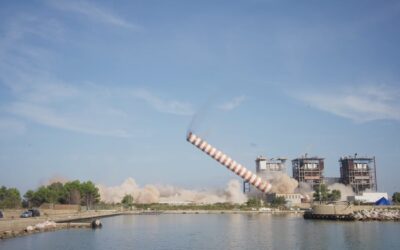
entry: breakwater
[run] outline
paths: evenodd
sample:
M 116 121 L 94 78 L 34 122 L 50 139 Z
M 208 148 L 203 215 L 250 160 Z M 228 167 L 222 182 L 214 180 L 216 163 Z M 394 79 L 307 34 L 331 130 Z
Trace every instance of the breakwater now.
M 400 207 L 387 207 L 365 206 L 356 206 L 349 204 L 320 204 L 318 205 L 314 205 L 311 210 L 307 211 L 303 214 L 304 219 L 336 220 L 351 221 L 366 221 L 370 220 L 385 221 L 400 221 Z
M 41 232 L 46 232 L 59 230 L 63 229 L 82 228 L 91 228 L 91 222 L 96 219 L 119 215 L 124 214 L 119 211 L 110 210 L 108 211 L 96 211 L 72 212 L 59 213 L 51 215 L 31 218 L 9 218 L 0 220 L 0 240 L 5 239 L 22 236 L 28 235 Z

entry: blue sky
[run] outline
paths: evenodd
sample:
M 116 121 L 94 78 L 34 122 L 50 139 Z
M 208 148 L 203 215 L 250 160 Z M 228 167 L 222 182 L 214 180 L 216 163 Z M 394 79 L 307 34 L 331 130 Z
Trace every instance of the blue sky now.
M 379 189 L 390 192 L 399 191 L 400 133 L 400 32 L 400 4 L 396 1 L 371 1 L 254 1 L 117 1 L 1 1 L 0 8 L 0 184 L 25 189 L 34 188 L 53 176 L 93 181 L 115 186 L 131 175 L 140 184 L 155 183 L 176 185 L 191 188 L 223 187 L 234 175 L 198 151 L 185 141 L 185 134 L 193 118 L 193 130 L 253 170 L 254 160 L 260 154 L 272 157 L 282 156 L 292 159 L 306 153 L 326 158 L 326 176 L 339 176 L 338 157 L 352 154 L 376 156 Z

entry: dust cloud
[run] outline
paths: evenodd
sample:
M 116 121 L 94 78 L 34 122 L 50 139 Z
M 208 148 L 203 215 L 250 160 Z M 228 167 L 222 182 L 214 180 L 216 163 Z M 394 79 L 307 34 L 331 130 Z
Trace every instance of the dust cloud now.
M 224 190 L 212 191 L 200 191 L 192 190 L 176 187 L 169 185 L 145 185 L 144 187 L 140 187 L 133 178 L 129 177 L 121 185 L 109 187 L 104 185 L 98 185 L 100 196 L 102 201 L 112 203 L 120 203 L 124 196 L 128 194 L 132 195 L 135 203 L 142 203 L 146 204 L 151 203 L 170 203 L 183 204 L 187 203 L 204 204 L 209 204 L 221 202 L 226 202 L 230 203 L 241 204 L 247 201 L 247 196 L 241 192 L 241 183 L 237 180 L 231 180 L 229 182 Z

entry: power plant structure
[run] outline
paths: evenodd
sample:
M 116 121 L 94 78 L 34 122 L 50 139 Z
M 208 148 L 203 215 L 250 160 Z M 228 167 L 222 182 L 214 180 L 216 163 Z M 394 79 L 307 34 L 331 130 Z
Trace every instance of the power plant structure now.
M 271 184 L 250 171 L 245 167 L 235 161 L 227 155 L 222 152 L 214 147 L 198 136 L 189 131 L 186 140 L 192 144 L 230 170 L 248 182 L 259 190 L 264 193 L 268 193 L 271 189 Z
M 281 173 L 286 175 L 286 158 L 269 158 L 261 156 L 255 159 L 256 165 L 256 173 L 251 172 L 244 166 L 240 164 L 224 153 L 211 145 L 200 137 L 191 132 L 187 134 L 186 140 L 243 179 L 243 192 L 270 202 L 278 197 L 284 197 L 288 205 L 299 205 L 303 202 L 309 202 L 308 194 L 292 193 L 271 193 L 272 186 L 271 183 Z M 340 168 L 340 178 L 334 177 L 324 177 L 324 159 L 316 156 L 310 157 L 306 154 L 303 156 L 292 160 L 292 177 L 300 183 L 307 183 L 314 189 L 321 184 L 331 185 L 338 182 L 352 187 L 353 191 L 358 195 L 365 193 L 370 197 L 382 194 L 377 192 L 376 166 L 375 157 L 358 157 L 356 153 L 354 156 L 347 156 L 339 158 Z M 258 189 L 253 191 L 251 185 Z M 367 193 L 372 191 L 375 193 Z
M 255 159 L 256 165 L 256 175 L 260 177 L 260 178 L 269 182 L 271 182 L 271 181 L 276 173 L 286 173 L 286 165 L 285 167 L 286 158 L 268 158 L 261 156 L 260 156 Z M 251 186 L 249 182 L 244 180 L 243 185 L 243 192 L 246 193 L 250 193 L 251 191 Z
M 292 160 L 292 168 L 293 178 L 297 180 L 299 183 L 302 182 L 310 184 L 313 188 L 323 183 L 324 175 L 323 177 L 324 163 L 324 159 L 317 157 L 308 157 L 307 154 L 305 156 L 298 158 Z
M 343 157 L 339 159 L 340 167 L 340 182 L 346 185 L 350 185 L 355 193 L 359 194 L 367 190 L 377 191 L 376 165 L 375 157 L 358 157 L 356 153 L 354 156 L 349 156 Z

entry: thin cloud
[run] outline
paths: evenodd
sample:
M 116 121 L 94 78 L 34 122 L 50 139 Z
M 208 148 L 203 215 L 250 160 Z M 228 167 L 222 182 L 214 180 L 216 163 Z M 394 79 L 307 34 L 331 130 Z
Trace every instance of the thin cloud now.
M 110 11 L 106 9 L 85 1 L 49 1 L 49 4 L 54 7 L 63 11 L 67 11 L 79 14 L 84 16 L 93 21 L 121 27 L 125 28 L 136 29 L 141 28 L 137 25 L 133 24 L 118 16 Z
M 229 101 L 224 103 L 217 107 L 220 109 L 226 111 L 230 111 L 240 106 L 246 99 L 246 97 L 244 96 L 238 96 Z
M 400 95 L 399 91 L 395 89 L 391 89 L 381 86 L 362 86 L 348 89 L 341 92 L 319 92 L 307 93 L 300 95 L 300 99 L 312 107 L 343 117 L 350 119 L 356 122 L 367 122 L 377 120 L 393 120 L 400 121 L 400 105 L 399 101 Z
M 165 100 L 157 96 L 146 90 L 136 90 L 133 92 L 133 96 L 144 101 L 152 107 L 159 112 L 177 115 L 193 115 L 194 113 L 193 109 L 191 105 L 192 104 L 182 102 L 175 100 Z
M 59 35 L 55 25 L 48 25 L 48 20 L 34 17 L 25 17 L 17 16 L 8 23 L 4 23 L 2 27 L 5 31 L 5 36 L 0 38 L 0 83 L 10 95 L 10 99 L 4 100 L 0 108 L 0 134 L 23 134 L 31 122 L 54 128 L 92 135 L 119 137 L 143 136 L 147 131 L 139 131 L 131 127 L 135 116 L 131 114 L 126 114 L 125 110 L 114 104 L 113 100 L 123 98 L 128 95 L 118 93 L 111 97 L 108 93 L 112 90 L 98 88 L 95 84 L 71 84 L 57 77 L 49 70 L 48 59 L 56 54 L 48 48 L 37 46 L 26 46 L 28 39 L 32 36 L 39 41 L 49 42 L 55 36 Z M 30 27 L 41 27 L 42 32 L 34 32 Z M 9 115 L 13 119 L 8 119 Z
M 35 122 L 44 125 L 56 128 L 68 130 L 87 134 L 96 135 L 106 136 L 121 137 L 130 137 L 129 133 L 123 130 L 110 130 L 106 129 L 102 130 L 89 125 L 85 126 L 79 118 L 77 119 L 63 115 L 58 114 L 57 112 L 45 106 L 35 105 L 31 103 L 16 102 L 6 107 L 6 111 L 10 113 Z

